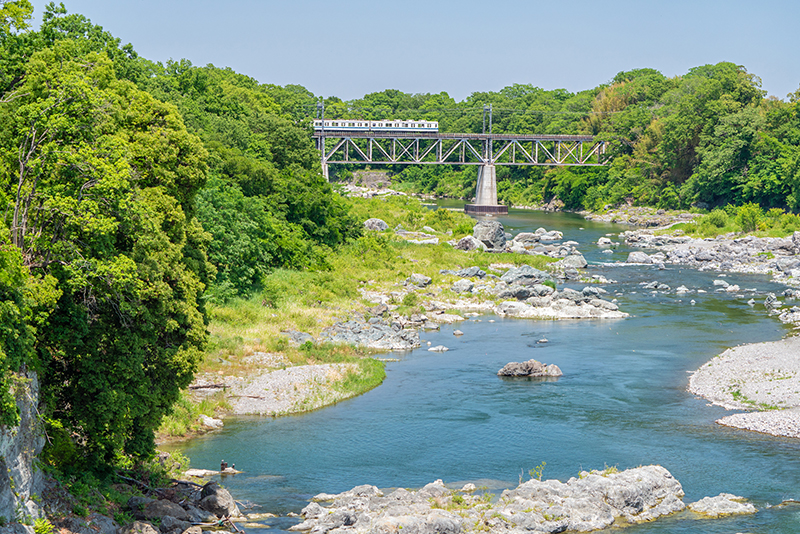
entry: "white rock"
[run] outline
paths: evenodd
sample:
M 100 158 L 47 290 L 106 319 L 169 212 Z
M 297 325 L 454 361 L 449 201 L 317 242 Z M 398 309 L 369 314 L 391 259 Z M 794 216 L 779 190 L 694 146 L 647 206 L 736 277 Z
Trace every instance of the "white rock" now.
M 743 502 L 745 498 L 726 493 L 723 493 L 715 497 L 706 497 L 694 503 L 688 505 L 689 509 L 700 514 L 711 517 L 718 517 L 728 515 L 751 514 L 755 513 L 756 509 L 754 504 Z
M 437 345 L 439 346 L 434 346 L 429 348 L 428 351 L 433 352 L 445 352 L 450 350 L 446 347 L 442 345 Z
M 224 426 L 223 420 L 217 419 L 201 414 L 198 419 L 201 424 L 206 427 L 214 429 L 218 429 Z

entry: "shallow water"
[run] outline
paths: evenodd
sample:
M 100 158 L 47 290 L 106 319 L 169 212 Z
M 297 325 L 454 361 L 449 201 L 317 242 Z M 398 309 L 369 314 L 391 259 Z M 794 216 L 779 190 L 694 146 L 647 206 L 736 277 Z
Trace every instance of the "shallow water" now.
M 227 420 L 223 431 L 172 447 L 189 455 L 193 467 L 214 468 L 222 458 L 246 473 L 223 480 L 238 499 L 251 501 L 274 513 L 298 512 L 316 492 L 340 492 L 365 483 L 383 487 L 418 487 L 439 478 L 456 487 L 470 480 L 497 493 L 529 477 L 528 471 L 545 461 L 544 478 L 568 479 L 584 469 L 660 464 L 669 469 L 684 487 L 686 503 L 725 491 L 752 499 L 762 511 L 750 517 L 697 521 L 687 513 L 625 530 L 629 532 L 800 532 L 800 506 L 766 508 L 787 499 L 800 499 L 800 441 L 738 431 L 715 425 L 714 420 L 728 413 L 686 393 L 688 373 L 724 349 L 741 343 L 780 339 L 787 331 L 776 319 L 766 316 L 762 305 L 747 306 L 750 296 L 763 303 L 765 292 L 783 290 L 763 277 L 731 274 L 724 280 L 758 291 L 738 296 L 715 292 L 712 281 L 720 275 L 684 269 L 607 264 L 626 259 L 629 249 L 620 248 L 609 257 L 592 244 L 601 236 L 624 227 L 586 221 L 574 215 L 514 212 L 500 219 L 512 233 L 544 227 L 564 231 L 565 239 L 573 239 L 590 262 L 590 274 L 601 274 L 618 282 L 604 287 L 632 317 L 620 320 L 582 321 L 544 321 L 507 319 L 486 315 L 421 336 L 425 341 L 450 347 L 449 353 L 430 353 L 426 345 L 388 364 L 385 384 L 366 394 L 313 413 L 281 418 L 242 418 Z M 565 375 L 554 382 L 498 378 L 495 373 L 507 362 L 531 359 L 559 365 Z M 670 286 L 671 292 L 652 294 L 638 284 L 657 280 Z M 681 284 L 708 292 L 677 296 L 673 289 Z M 267 521 L 264 527 L 281 530 L 293 523 L 285 518 Z M 456 327 L 465 333 L 461 338 L 451 335 Z

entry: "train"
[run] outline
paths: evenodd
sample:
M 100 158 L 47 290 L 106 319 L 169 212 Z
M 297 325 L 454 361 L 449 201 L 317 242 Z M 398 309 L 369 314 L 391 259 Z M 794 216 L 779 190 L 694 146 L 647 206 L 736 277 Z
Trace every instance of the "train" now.
M 322 120 L 318 119 L 313 121 L 313 126 L 315 130 L 322 130 L 324 125 L 324 130 L 351 131 L 392 131 L 415 132 L 438 132 L 438 121 L 430 121 L 396 120 L 372 121 L 360 119 L 328 119 Z

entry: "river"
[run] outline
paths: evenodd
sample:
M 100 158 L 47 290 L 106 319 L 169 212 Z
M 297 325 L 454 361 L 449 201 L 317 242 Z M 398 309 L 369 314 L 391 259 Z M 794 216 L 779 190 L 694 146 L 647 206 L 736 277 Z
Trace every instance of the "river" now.
M 388 364 L 386 382 L 367 394 L 309 414 L 278 418 L 227 418 L 224 430 L 169 447 L 190 456 L 192 467 L 213 468 L 223 459 L 245 473 L 224 478 L 223 482 L 239 500 L 249 500 L 274 513 L 299 512 L 316 492 L 336 493 L 364 483 L 382 487 L 418 487 L 439 478 L 456 488 L 470 481 L 497 494 L 529 477 L 529 470 L 546 462 L 543 478 L 569 479 L 583 469 L 626 468 L 652 464 L 664 465 L 683 485 L 686 503 L 726 491 L 749 498 L 761 510 L 756 515 L 715 520 L 696 520 L 686 513 L 626 529 L 628 533 L 739 532 L 800 532 L 800 506 L 770 507 L 786 499 L 800 499 L 800 441 L 729 429 L 713 422 L 729 413 L 687 393 L 688 373 L 727 348 L 738 344 L 781 339 L 788 331 L 776 318 L 766 316 L 763 305 L 747 306 L 748 298 L 715 291 L 712 281 L 721 275 L 669 266 L 665 269 L 621 264 L 630 250 L 622 246 L 609 256 L 594 245 L 600 236 L 627 229 L 618 225 L 587 221 L 575 215 L 514 210 L 499 219 L 512 234 L 541 227 L 563 231 L 565 240 L 574 240 L 590 263 L 589 274 L 600 274 L 617 282 L 604 287 L 632 317 L 619 320 L 546 321 L 509 319 L 485 315 L 421 336 L 426 341 L 451 348 L 447 353 L 430 353 L 424 346 Z M 500 379 L 495 373 L 507 362 L 531 359 L 559 365 L 565 376 L 550 382 Z M 761 276 L 728 274 L 726 282 L 757 290 L 755 298 L 761 304 L 767 291 L 780 292 L 784 288 Z M 264 529 L 283 530 L 298 520 L 284 517 L 264 521 Z M 656 280 L 671 287 L 671 291 L 652 293 L 638 284 Z M 694 290 L 684 296 L 674 293 L 679 284 Z M 451 334 L 456 327 L 465 333 L 459 338 Z

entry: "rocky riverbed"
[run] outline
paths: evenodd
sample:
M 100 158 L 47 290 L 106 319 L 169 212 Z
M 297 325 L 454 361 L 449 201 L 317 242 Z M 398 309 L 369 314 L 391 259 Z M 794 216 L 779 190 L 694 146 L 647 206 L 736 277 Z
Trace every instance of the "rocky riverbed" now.
M 504 533 L 588 531 L 649 521 L 684 510 L 686 506 L 682 500 L 684 493 L 680 483 L 662 466 L 646 466 L 619 472 L 612 468 L 604 471 L 583 472 L 567 481 L 531 479 L 510 490 L 505 490 L 496 501 L 488 494 L 476 494 L 474 484 L 468 484 L 459 490 L 447 488 L 440 479 L 417 490 L 397 489 L 387 494 L 373 486 L 364 485 L 336 495 L 320 494 L 302 512 L 305 521 L 289 529 L 293 531 L 322 534 L 411 532 L 417 534 L 476 532 Z M 755 512 L 755 507 L 730 493 L 696 502 L 696 513 L 709 517 Z
M 661 263 L 683 265 L 701 270 L 711 270 L 765 274 L 771 274 L 775 279 L 790 284 L 795 284 L 800 276 L 800 232 L 785 238 L 728 235 L 702 239 L 684 235 L 680 230 L 670 233 L 661 233 L 650 230 L 632 230 L 620 234 L 620 238 L 631 247 L 655 249 L 655 253 L 646 254 L 642 252 L 637 253 L 633 262 L 654 264 Z

